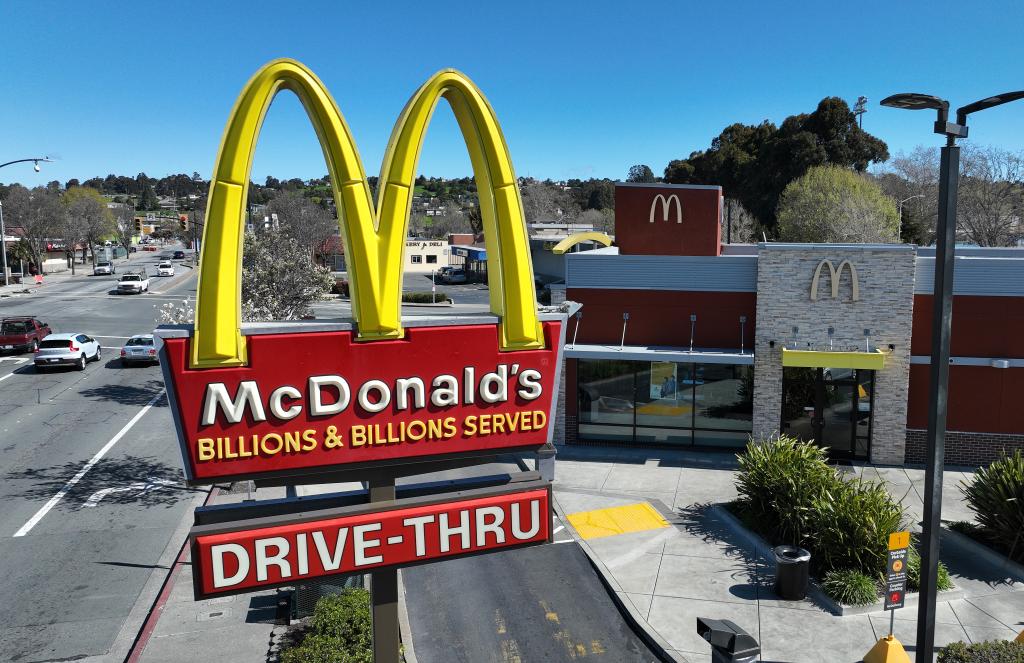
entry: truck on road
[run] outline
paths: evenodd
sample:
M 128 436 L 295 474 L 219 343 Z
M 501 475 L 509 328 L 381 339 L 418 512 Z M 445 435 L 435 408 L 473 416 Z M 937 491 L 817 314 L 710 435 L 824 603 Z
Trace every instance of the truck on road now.
M 117 294 L 140 294 L 149 290 L 149 279 L 144 269 L 137 269 L 122 275 L 117 285 Z
M 47 325 L 31 317 L 7 317 L 0 320 L 0 351 L 30 351 L 35 352 L 39 347 L 39 343 L 42 339 L 51 334 L 51 329 Z

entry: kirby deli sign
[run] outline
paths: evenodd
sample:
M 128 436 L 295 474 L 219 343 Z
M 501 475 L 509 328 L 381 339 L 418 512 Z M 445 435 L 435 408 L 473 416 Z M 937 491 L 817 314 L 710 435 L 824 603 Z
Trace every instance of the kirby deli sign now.
M 448 69 L 432 76 L 413 96 L 401 114 L 384 157 L 376 206 L 351 134 L 334 101 L 315 74 L 293 60 L 277 60 L 265 66 L 247 83 L 231 114 L 216 163 L 209 193 L 193 327 L 161 327 L 161 358 L 190 486 L 229 480 L 294 477 L 335 470 L 541 447 L 551 439 L 564 333 L 564 315 L 538 315 L 528 240 L 517 182 L 497 119 L 479 89 L 466 76 Z M 311 118 L 326 157 L 345 246 L 354 323 L 265 323 L 242 325 L 240 310 L 242 243 L 250 167 L 263 118 L 275 94 L 284 87 L 297 95 Z M 401 316 L 402 264 L 418 156 L 431 114 L 442 96 L 450 103 L 468 146 L 478 188 L 488 259 L 491 315 L 418 322 L 404 325 Z
M 293 585 L 314 577 L 360 574 L 389 567 L 404 567 L 434 560 L 459 557 L 548 542 L 551 536 L 550 482 L 530 481 L 507 487 L 478 489 L 447 496 L 401 500 L 379 504 L 367 504 L 300 514 L 194 527 L 190 535 L 195 599 L 200 599 L 285 585 Z

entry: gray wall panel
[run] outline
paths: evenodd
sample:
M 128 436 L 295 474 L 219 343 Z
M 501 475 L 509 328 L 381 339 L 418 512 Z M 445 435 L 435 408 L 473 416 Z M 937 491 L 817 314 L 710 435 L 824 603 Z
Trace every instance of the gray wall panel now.
M 1016 259 L 981 257 L 956 257 L 954 268 L 954 295 L 1009 296 L 1024 297 L 1024 260 Z M 916 261 L 914 294 L 933 294 L 935 257 L 918 256 Z
M 568 288 L 600 288 L 695 291 L 757 292 L 757 256 L 654 256 L 602 255 L 585 252 L 570 255 L 567 264 L 566 283 Z

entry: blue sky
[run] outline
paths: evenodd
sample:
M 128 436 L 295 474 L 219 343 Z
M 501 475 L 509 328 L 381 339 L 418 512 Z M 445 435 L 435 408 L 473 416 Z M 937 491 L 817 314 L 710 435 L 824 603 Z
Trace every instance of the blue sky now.
M 32 184 L 114 174 L 210 173 L 227 115 L 242 85 L 261 64 L 276 57 L 294 57 L 311 67 L 329 87 L 356 137 L 367 173 L 375 175 L 394 121 L 408 97 L 429 74 L 447 66 L 463 70 L 481 87 L 498 113 L 519 175 L 551 178 L 624 177 L 630 164 L 647 163 L 659 174 L 669 160 L 706 147 L 727 123 L 782 119 L 792 113 L 810 111 L 823 96 L 871 99 L 863 127 L 887 142 L 892 153 L 942 142 L 930 132 L 934 114 L 881 109 L 877 101 L 896 91 L 919 91 L 949 98 L 954 108 L 982 97 L 1024 87 L 1020 54 L 1024 9 L 1019 3 L 873 2 L 606 2 L 555 3 L 248 2 L 240 12 L 230 2 L 55 2 L 7 0 L 0 37 L 0 161 L 55 152 L 61 159 L 36 175 L 28 165 L 4 168 L 0 181 Z M 285 92 L 273 103 L 257 151 L 252 177 L 317 177 L 327 172 L 316 140 L 296 98 Z M 427 136 L 419 171 L 449 177 L 471 174 L 451 111 L 441 107 Z M 1024 150 L 1024 101 L 973 116 L 972 141 Z

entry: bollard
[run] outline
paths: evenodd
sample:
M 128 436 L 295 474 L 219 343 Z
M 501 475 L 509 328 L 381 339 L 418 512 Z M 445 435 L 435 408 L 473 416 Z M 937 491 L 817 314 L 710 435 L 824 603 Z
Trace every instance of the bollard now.
M 697 617 L 697 633 L 710 644 L 712 649 L 712 663 L 753 663 L 760 652 L 759 644 L 752 636 L 732 621 L 728 620 L 716 620 Z

